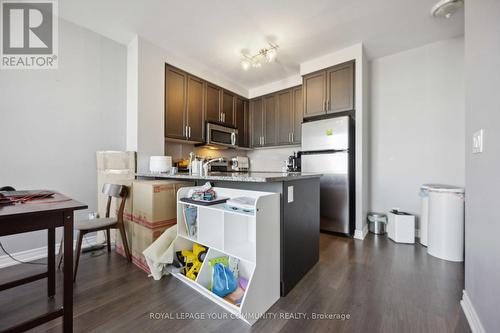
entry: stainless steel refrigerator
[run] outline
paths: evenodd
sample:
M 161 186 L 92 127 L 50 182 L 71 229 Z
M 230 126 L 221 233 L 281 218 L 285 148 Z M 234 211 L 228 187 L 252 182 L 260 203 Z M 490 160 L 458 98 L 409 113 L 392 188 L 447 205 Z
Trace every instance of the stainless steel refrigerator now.
M 350 116 L 344 116 L 335 118 L 306 122 L 302 124 L 301 172 L 314 172 L 323 174 L 320 181 L 320 202 L 321 230 L 349 235 L 353 235 L 355 226 L 354 211 L 354 122 Z

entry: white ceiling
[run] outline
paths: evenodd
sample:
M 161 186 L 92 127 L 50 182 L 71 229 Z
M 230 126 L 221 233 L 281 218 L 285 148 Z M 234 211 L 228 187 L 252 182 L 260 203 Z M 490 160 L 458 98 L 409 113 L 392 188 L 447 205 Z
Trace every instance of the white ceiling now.
M 429 11 L 438 0 L 255 0 L 248 1 L 229 0 L 65 0 L 59 2 L 59 13 L 64 18 L 126 45 L 137 34 L 164 48 L 214 70 L 229 80 L 247 88 L 251 88 L 282 79 L 298 73 L 300 63 L 362 41 L 369 58 L 375 58 L 423 45 L 431 42 L 463 35 L 464 27 L 463 10 L 448 20 L 431 18 Z M 240 53 L 243 48 L 253 53 L 266 45 L 268 39 L 280 45 L 277 62 L 244 72 L 240 66 Z

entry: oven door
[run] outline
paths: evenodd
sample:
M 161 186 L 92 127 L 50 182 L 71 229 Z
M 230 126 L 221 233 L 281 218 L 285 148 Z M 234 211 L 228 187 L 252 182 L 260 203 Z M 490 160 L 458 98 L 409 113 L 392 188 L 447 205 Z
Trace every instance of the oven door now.
M 210 123 L 207 123 L 207 144 L 209 145 L 227 147 L 233 148 L 237 148 L 237 139 L 238 130 L 232 128 Z

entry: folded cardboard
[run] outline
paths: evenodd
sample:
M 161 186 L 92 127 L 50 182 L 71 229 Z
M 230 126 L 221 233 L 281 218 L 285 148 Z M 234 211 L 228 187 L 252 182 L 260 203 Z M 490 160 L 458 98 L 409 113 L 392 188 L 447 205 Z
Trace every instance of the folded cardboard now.
M 133 184 L 134 197 L 133 198 L 133 221 L 149 228 L 155 228 L 168 226 L 176 223 L 176 197 L 178 188 L 192 186 L 194 182 L 188 182 L 168 180 L 136 180 Z
M 98 212 L 101 217 L 105 216 L 107 201 L 107 197 L 102 192 L 103 185 L 107 183 L 112 184 L 119 184 L 131 187 L 132 182 L 135 178 L 136 166 L 136 156 L 135 152 L 105 151 L 96 151 L 97 169 L 97 182 Z M 130 215 L 132 210 L 131 196 L 129 196 L 126 209 Z M 113 201 L 109 216 L 115 216 L 116 207 Z
M 131 170 L 135 172 L 136 168 L 136 153 L 132 151 L 96 151 L 97 166 L 97 170 Z

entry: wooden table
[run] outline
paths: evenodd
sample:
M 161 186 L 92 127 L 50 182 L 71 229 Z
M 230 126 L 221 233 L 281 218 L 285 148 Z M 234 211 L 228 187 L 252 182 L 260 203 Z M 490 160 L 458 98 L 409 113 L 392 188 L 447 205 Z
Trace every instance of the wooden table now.
M 49 298 L 53 298 L 55 294 L 55 271 L 56 267 L 55 248 L 55 227 L 64 227 L 64 273 L 63 306 L 56 310 L 20 323 L 5 330 L 2 332 L 23 332 L 61 316 L 63 317 L 63 332 L 68 333 L 72 332 L 73 326 L 73 228 L 73 214 L 75 210 L 87 209 L 87 206 L 60 194 L 55 194 L 53 198 L 35 200 L 24 203 L 19 203 L 12 205 L 0 205 L 0 236 L 2 236 L 47 229 L 48 233 L 48 268 L 47 272 L 34 275 L 0 285 L 0 291 L 12 288 L 41 279 L 47 278 L 47 289 Z

